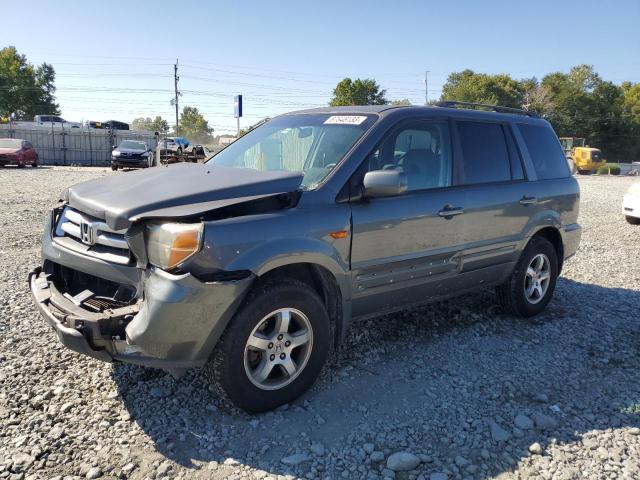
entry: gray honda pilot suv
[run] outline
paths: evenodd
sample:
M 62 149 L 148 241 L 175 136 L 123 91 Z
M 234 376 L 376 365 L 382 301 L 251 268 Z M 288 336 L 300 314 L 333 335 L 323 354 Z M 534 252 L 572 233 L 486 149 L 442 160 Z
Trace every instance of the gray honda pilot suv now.
M 578 220 L 579 188 L 568 168 L 561 145 L 548 122 L 529 112 L 451 102 L 432 107 L 344 107 L 309 110 L 279 116 L 245 135 L 203 164 L 184 163 L 91 180 L 68 188 L 46 220 L 42 244 L 43 264 L 30 275 L 30 287 L 39 310 L 68 348 L 101 360 L 127 362 L 163 369 L 177 376 L 189 368 L 205 366 L 209 378 L 238 406 L 249 411 L 265 411 L 295 399 L 315 382 L 330 352 L 338 346 L 352 320 L 380 315 L 481 288 L 495 287 L 498 302 L 510 313 L 525 317 L 540 313 L 551 299 L 563 262 L 577 251 L 581 232 Z

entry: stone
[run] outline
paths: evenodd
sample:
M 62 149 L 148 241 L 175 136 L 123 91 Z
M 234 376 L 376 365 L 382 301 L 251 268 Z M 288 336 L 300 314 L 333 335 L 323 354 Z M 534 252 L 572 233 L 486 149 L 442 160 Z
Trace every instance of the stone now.
M 373 451 L 370 456 L 371 461 L 374 462 L 380 462 L 384 461 L 385 457 L 383 452 L 379 451 Z
M 535 442 L 528 447 L 529 452 L 536 455 L 540 455 L 542 453 L 542 449 L 541 445 L 537 442 Z
M 402 451 L 391 454 L 387 459 L 386 465 L 388 469 L 395 471 L 409 471 L 415 469 L 420 463 L 420 459 L 415 455 L 408 452 Z
M 446 480 L 448 479 L 448 475 L 446 473 L 440 472 L 433 472 L 435 473 L 431 473 L 429 477 L 429 480 Z
M 522 430 L 529 430 L 533 428 L 534 424 L 533 420 L 527 416 L 523 414 L 518 414 L 515 418 L 514 422 L 517 427 Z
M 287 465 L 296 466 L 311 460 L 310 456 L 304 453 L 298 453 L 282 458 L 281 462 Z
M 86 478 L 90 480 L 95 479 L 96 479 L 102 476 L 102 474 L 101 470 L 97 467 L 92 467 L 86 474 Z
M 556 420 L 549 416 L 541 413 L 537 412 L 532 415 L 536 428 L 543 430 L 550 430 L 556 428 L 557 424 Z
M 492 419 L 489 423 L 490 432 L 492 437 L 494 441 L 500 441 L 500 442 L 509 440 L 513 436 L 498 424 L 494 421 Z
M 319 442 L 315 442 L 311 444 L 310 449 L 315 455 L 320 456 L 324 456 L 325 454 L 325 450 L 326 450 L 323 444 Z
M 364 451 L 368 454 L 370 454 L 374 451 L 375 447 L 376 446 L 372 443 L 365 443 L 363 446 Z

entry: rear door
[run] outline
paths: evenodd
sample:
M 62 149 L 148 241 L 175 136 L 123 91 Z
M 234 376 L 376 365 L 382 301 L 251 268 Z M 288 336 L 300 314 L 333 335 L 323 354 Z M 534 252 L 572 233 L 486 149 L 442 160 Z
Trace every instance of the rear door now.
M 409 187 L 407 193 L 394 197 L 352 202 L 352 242 L 351 259 L 353 287 L 352 307 L 354 316 L 372 314 L 423 301 L 447 293 L 451 282 L 457 273 L 457 255 L 460 249 L 460 220 L 454 209 L 458 207 L 458 193 L 452 188 L 453 160 L 449 121 L 445 120 L 426 120 L 404 122 L 395 127 L 368 157 L 357 175 L 364 176 L 365 171 L 400 169 L 407 175 Z
M 455 121 L 457 141 L 459 142 L 461 155 L 459 184 L 464 195 L 465 214 L 460 217 L 461 231 L 460 275 L 456 288 L 461 289 L 476 287 L 483 283 L 491 283 L 501 280 L 510 270 L 517 257 L 517 247 L 524 234 L 532 209 L 529 202 L 535 203 L 535 199 L 529 197 L 529 188 L 525 178 L 523 166 L 509 124 L 498 121 L 460 119 Z

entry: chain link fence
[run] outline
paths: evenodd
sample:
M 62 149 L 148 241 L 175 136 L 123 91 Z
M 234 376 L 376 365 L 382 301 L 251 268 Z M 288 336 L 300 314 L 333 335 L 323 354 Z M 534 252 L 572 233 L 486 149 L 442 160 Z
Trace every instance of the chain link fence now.
M 153 132 L 84 128 L 69 128 L 59 124 L 41 125 L 4 124 L 0 126 L 0 138 L 12 138 L 21 139 L 31 142 L 37 151 L 40 165 L 65 165 L 106 166 L 110 165 L 112 148 L 124 140 L 137 140 L 146 142 L 150 148 L 156 150 L 156 138 Z

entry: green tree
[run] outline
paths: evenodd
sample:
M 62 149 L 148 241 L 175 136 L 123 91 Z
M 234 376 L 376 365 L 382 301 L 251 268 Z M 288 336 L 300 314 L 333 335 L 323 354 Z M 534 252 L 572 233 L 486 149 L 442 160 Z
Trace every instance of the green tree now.
M 358 79 L 352 80 L 349 78 L 345 78 L 337 84 L 333 92 L 333 97 L 330 102 L 331 106 L 375 105 L 382 105 L 387 103 L 385 96 L 386 90 L 380 88 L 376 81 L 372 79 Z
M 405 99 L 398 100 L 394 100 L 390 102 L 391 105 L 398 106 L 408 106 L 412 105 L 410 101 L 410 100 L 405 98 Z
M 131 125 L 133 130 L 144 130 L 154 132 L 164 133 L 169 131 L 169 125 L 167 121 L 160 116 L 156 116 L 153 120 L 149 117 L 140 117 L 133 120 Z
M 55 71 L 50 64 L 45 63 L 35 66 L 27 62 L 26 56 L 19 54 L 14 46 L 9 46 L 0 50 L 0 116 L 7 117 L 13 114 L 18 120 L 32 119 L 34 115 L 43 114 L 50 114 L 59 115 L 59 107 L 54 98 L 55 88 L 54 84 L 55 78 Z
M 461 72 L 455 72 L 449 75 L 442 91 L 441 100 L 453 100 L 458 101 L 520 108 L 522 104 L 523 94 L 523 85 L 506 74 L 492 75 L 477 73 L 468 69 Z
M 209 127 L 208 123 L 205 119 L 199 112 L 197 108 L 186 106 L 183 109 L 179 124 L 181 136 L 184 136 L 195 142 L 206 143 L 210 143 L 212 139 L 213 128 Z

